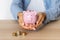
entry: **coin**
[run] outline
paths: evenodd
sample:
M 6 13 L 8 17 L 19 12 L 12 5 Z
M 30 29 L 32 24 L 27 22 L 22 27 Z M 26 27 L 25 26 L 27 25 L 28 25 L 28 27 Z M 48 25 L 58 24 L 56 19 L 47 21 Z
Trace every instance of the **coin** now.
M 18 33 L 14 32 L 13 31 L 12 36 L 17 36 L 17 34 Z
M 28 34 L 26 32 L 22 32 L 22 36 L 26 36 Z

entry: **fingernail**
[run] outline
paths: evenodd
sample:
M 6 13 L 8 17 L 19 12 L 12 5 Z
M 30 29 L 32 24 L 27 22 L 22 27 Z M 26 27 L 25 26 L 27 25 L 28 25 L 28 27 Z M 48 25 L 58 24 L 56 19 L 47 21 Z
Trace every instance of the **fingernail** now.
M 33 30 L 36 30 L 34 27 Z

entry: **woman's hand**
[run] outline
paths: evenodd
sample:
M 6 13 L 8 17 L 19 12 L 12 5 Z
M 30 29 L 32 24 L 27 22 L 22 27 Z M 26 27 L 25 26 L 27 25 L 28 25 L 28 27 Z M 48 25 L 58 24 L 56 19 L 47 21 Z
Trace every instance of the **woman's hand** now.
M 32 25 L 30 26 L 30 30 L 37 30 L 35 29 L 41 27 L 40 24 L 41 26 L 46 16 L 46 14 L 42 12 L 39 12 L 37 15 L 37 21 L 35 25 Z
M 46 13 L 40 12 L 37 14 L 37 19 L 38 19 L 35 25 L 31 24 L 29 24 L 25 25 L 23 19 L 23 13 L 19 12 L 21 13 L 18 13 L 18 21 L 20 26 L 25 29 L 30 30 L 36 30 L 36 28 L 40 27 L 40 26 L 43 22 L 46 15 L 44 14 Z
M 41 26 L 46 16 L 47 15 L 43 12 L 39 12 L 37 15 L 38 17 L 38 21 L 37 19 L 36 26 L 34 27 L 38 28 L 36 27 L 40 27 L 40 24 Z

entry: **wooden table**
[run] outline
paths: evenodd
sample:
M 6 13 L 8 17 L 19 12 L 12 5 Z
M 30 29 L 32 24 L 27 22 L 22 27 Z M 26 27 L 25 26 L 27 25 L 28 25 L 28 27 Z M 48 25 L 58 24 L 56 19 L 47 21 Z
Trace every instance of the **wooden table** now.
M 11 20 L 0 20 L 0 40 L 60 40 L 60 20 L 58 21 L 47 24 L 44 28 L 38 31 L 26 31 L 29 33 L 25 36 L 20 36 L 16 37 L 12 36 L 12 32 L 13 32 L 17 31 L 22 30 L 19 26 L 17 21 Z

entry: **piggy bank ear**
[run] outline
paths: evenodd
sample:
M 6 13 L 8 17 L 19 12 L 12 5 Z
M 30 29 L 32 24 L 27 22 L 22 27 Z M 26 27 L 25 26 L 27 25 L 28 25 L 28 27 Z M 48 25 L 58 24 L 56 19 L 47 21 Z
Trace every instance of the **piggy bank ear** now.
M 27 15 L 27 11 L 23 11 L 23 14 L 26 15 Z
M 23 11 L 23 13 L 26 13 L 26 11 Z

